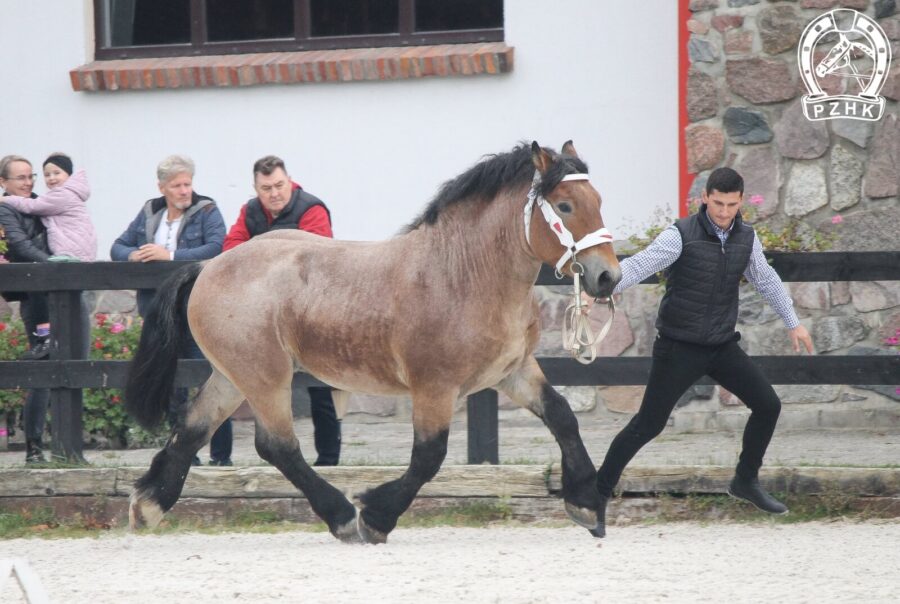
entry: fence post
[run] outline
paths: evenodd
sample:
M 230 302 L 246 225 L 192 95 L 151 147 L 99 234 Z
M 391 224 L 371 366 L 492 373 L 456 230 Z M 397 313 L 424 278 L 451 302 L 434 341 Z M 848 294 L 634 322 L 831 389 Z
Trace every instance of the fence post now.
M 498 393 L 492 389 L 486 389 L 471 395 L 467 397 L 467 426 L 468 432 L 467 451 L 469 464 L 480 464 L 484 463 L 499 464 L 498 413 Z
M 50 291 L 49 296 L 49 305 L 52 342 L 50 356 L 51 360 L 86 360 L 89 343 L 89 321 L 85 321 L 81 291 Z M 52 388 L 50 397 L 51 417 L 52 455 L 54 459 L 78 463 L 86 463 L 83 454 L 83 391 L 79 388 Z

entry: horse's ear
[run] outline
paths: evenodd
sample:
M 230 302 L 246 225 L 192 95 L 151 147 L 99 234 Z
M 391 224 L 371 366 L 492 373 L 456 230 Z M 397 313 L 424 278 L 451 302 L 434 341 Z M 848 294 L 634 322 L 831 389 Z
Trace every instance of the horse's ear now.
M 578 158 L 578 154 L 573 144 L 573 140 L 567 140 L 562 146 L 561 150 L 563 154 Z
M 546 173 L 552 164 L 552 157 L 535 141 L 532 142 L 532 157 L 535 168 L 542 174 Z

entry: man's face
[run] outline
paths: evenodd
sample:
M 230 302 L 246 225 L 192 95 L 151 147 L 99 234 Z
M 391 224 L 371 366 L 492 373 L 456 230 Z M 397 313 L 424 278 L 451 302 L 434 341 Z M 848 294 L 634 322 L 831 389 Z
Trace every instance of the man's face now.
M 24 197 L 29 197 L 33 191 L 34 185 L 34 175 L 32 166 L 28 163 L 24 161 L 14 161 L 9 164 L 8 171 L 8 178 L 0 178 L 0 185 L 8 194 Z
M 269 175 L 259 174 L 255 174 L 254 183 L 254 188 L 263 206 L 271 213 L 273 217 L 278 215 L 290 201 L 292 193 L 292 187 L 290 178 L 282 168 L 277 168 Z
M 180 173 L 166 181 L 158 183 L 160 191 L 165 198 L 168 207 L 182 211 L 186 210 L 191 204 L 193 191 L 192 186 L 192 176 L 188 173 Z
M 737 191 L 728 193 L 723 193 L 715 189 L 709 193 L 703 190 L 702 195 L 703 202 L 707 205 L 707 213 L 716 225 L 723 229 L 728 229 L 742 206 L 743 200 L 743 194 Z

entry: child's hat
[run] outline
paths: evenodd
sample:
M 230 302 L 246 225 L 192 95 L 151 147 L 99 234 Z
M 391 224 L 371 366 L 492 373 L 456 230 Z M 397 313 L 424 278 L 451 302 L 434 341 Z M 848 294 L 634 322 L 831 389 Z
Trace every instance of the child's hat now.
M 49 156 L 41 166 L 45 168 L 48 163 L 51 163 L 64 171 L 69 175 L 71 175 L 73 171 L 73 161 L 67 156 L 61 153 L 57 153 Z

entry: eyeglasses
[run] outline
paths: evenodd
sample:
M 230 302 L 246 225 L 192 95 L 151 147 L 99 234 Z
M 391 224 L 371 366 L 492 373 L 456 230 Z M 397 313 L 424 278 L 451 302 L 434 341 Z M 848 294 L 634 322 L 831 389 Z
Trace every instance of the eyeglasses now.
M 29 175 L 22 175 L 6 179 L 7 180 L 17 181 L 21 183 L 28 182 L 32 182 L 36 179 L 37 175 L 36 173 L 33 173 Z

